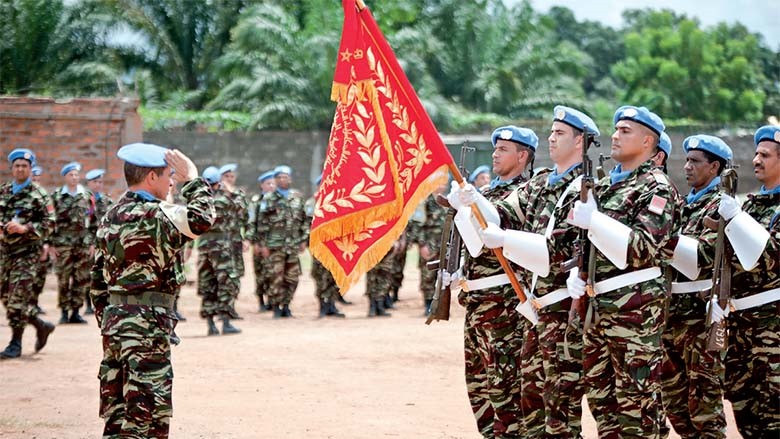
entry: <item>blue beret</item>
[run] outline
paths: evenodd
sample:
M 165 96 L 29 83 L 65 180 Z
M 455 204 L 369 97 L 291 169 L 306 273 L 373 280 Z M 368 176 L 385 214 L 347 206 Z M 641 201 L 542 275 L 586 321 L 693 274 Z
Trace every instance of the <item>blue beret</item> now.
M 220 176 L 228 172 L 235 172 L 237 168 L 237 164 L 227 164 L 219 168 L 219 170 Z
M 8 156 L 9 163 L 12 164 L 15 160 L 20 159 L 24 159 L 28 161 L 32 164 L 36 163 L 36 158 L 34 153 L 31 150 L 23 148 L 17 148 L 12 151 Z
M 559 105 L 554 108 L 553 116 L 555 121 L 559 121 L 571 126 L 583 132 L 585 127 L 587 127 L 589 131 L 595 133 L 596 137 L 600 135 L 600 132 L 594 121 L 587 115 L 575 109 L 565 106 Z
M 468 178 L 468 182 L 470 183 L 474 183 L 474 182 L 479 175 L 483 173 L 488 173 L 492 170 L 486 165 L 482 165 L 473 170 Z
M 77 171 L 81 171 L 81 165 L 77 162 L 73 162 L 66 164 L 61 170 L 61 175 L 64 176 L 68 174 L 70 172 L 75 170 Z
M 756 131 L 754 138 L 754 142 L 756 146 L 762 141 L 767 140 L 777 143 L 780 143 L 780 126 L 768 125 L 763 126 Z
M 270 171 L 268 171 L 262 174 L 258 177 L 257 181 L 261 183 L 265 181 L 274 177 L 274 171 L 272 170 Z
M 31 171 L 33 176 L 38 176 L 42 175 L 43 171 L 41 167 L 36 165 L 32 167 Z
M 518 127 L 510 125 L 510 126 L 499 127 L 493 132 L 491 137 L 492 145 L 495 147 L 497 140 L 501 139 L 521 144 L 530 148 L 535 151 L 538 145 L 538 137 L 532 130 L 525 128 Z
M 209 166 L 202 171 L 202 176 L 207 182 L 211 184 L 215 184 L 219 182 L 221 175 L 219 169 L 213 166 Z
M 314 180 L 314 184 L 318 186 L 321 184 L 322 179 L 323 175 L 321 174 Z
M 619 120 L 630 120 L 641 124 L 652 130 L 659 136 L 665 129 L 665 125 L 661 118 L 656 114 L 652 112 L 645 107 L 626 106 L 622 106 L 614 113 L 613 124 L 616 125 Z
M 86 173 L 85 177 L 88 181 L 100 178 L 101 177 L 105 174 L 105 170 L 103 169 L 92 169 Z
M 671 140 L 669 136 L 664 132 L 662 132 L 659 137 L 658 147 L 665 152 L 667 158 L 669 158 L 671 155 L 673 145 Z
M 165 159 L 165 154 L 169 149 L 153 144 L 139 143 L 133 143 L 121 147 L 117 153 L 117 157 L 122 160 L 133 165 L 141 167 L 156 168 L 167 167 L 168 165 Z
M 731 160 L 733 156 L 731 148 L 721 139 L 717 137 L 709 135 L 700 134 L 687 137 L 683 143 L 683 147 L 686 153 L 692 150 L 702 150 L 713 154 L 725 160 Z
M 279 174 L 286 174 L 291 176 L 292 172 L 292 171 L 290 167 L 285 165 L 279 165 L 281 166 L 277 166 L 274 170 L 274 176 L 276 176 Z

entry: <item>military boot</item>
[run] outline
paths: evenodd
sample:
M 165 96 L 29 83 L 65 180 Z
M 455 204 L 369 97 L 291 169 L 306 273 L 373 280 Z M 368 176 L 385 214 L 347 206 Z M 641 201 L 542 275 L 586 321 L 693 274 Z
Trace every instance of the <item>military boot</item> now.
M 342 304 L 345 305 L 352 305 L 352 302 L 347 300 L 340 294 L 338 294 L 337 296 L 337 300 Z
M 208 329 L 207 336 L 214 336 L 219 335 L 219 332 L 213 318 L 213 316 L 208 316 L 207 319 Z
M 30 322 L 36 330 L 36 335 L 35 352 L 40 351 L 46 344 L 49 336 L 54 330 L 56 326 L 51 323 L 43 320 L 38 317 L 30 318 Z
M 59 321 L 59 324 L 65 324 L 69 323 L 69 319 L 68 312 L 66 309 L 62 309 L 61 313 L 61 317 Z
M 86 305 L 85 314 L 85 315 L 89 315 L 94 314 L 94 311 L 89 293 L 87 293 L 85 300 Z
M 393 291 L 391 294 L 393 302 L 396 302 L 400 300 L 399 297 L 399 288 L 395 287 L 394 286 Z
M 324 299 L 320 298 L 319 301 L 319 305 L 320 305 L 318 318 L 321 318 L 327 316 L 329 311 L 329 304 Z
M 276 319 L 281 318 L 282 316 L 282 309 L 280 305 L 278 304 L 274 304 L 273 307 L 273 318 Z
M 289 304 L 284 304 L 282 308 L 282 317 L 289 317 L 287 318 L 293 317 L 293 316 L 289 307 Z
M 384 297 L 383 302 L 384 308 L 389 309 L 393 309 L 394 307 L 393 300 L 391 294 L 386 294 Z
M 373 317 L 377 316 L 377 312 L 376 303 L 377 302 L 369 298 L 369 304 L 368 317 Z
M 387 317 L 391 316 L 391 313 L 387 312 L 385 306 L 385 301 L 384 299 L 380 299 L 376 301 L 376 316 L 381 317 Z
M 4 351 L 0 352 L 0 359 L 8 359 L 17 358 L 21 356 L 22 344 L 22 337 L 24 330 L 23 326 L 22 328 L 14 328 L 12 331 L 12 338 L 9 344 Z
M 425 316 L 429 316 L 431 313 L 432 312 L 431 307 L 432 303 L 432 299 L 425 299 L 425 307 L 424 314 Z
M 326 302 L 327 310 L 326 315 L 327 315 L 331 317 L 343 318 L 346 316 L 338 310 L 335 305 L 335 301 L 331 298 L 330 300 Z
M 259 294 L 258 297 L 259 304 L 258 311 L 259 312 L 263 312 L 267 310 L 264 300 L 264 298 L 263 294 Z
M 230 322 L 230 317 L 226 316 L 222 316 L 222 334 L 224 335 L 241 333 L 240 329 L 233 326 Z
M 68 321 L 69 323 L 78 324 L 85 324 L 87 323 L 82 317 L 79 312 L 78 308 L 74 308 L 76 309 L 73 309 L 70 317 Z

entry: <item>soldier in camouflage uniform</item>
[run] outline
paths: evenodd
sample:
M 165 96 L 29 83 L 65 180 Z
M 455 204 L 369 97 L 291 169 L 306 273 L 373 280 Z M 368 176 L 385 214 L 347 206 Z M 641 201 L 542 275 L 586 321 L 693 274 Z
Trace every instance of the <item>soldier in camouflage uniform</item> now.
M 406 248 L 406 233 L 404 233 L 394 242 L 392 247 L 379 263 L 367 272 L 366 281 L 366 294 L 369 304 L 368 317 L 388 317 L 392 315 L 387 311 L 386 300 L 387 296 L 391 294 L 394 287 L 394 280 L 393 276 L 394 268 L 397 263 L 397 254 Z
M 105 173 L 105 169 L 94 169 L 87 172 L 85 176 L 88 189 L 92 192 L 91 205 L 91 211 L 87 214 L 94 214 L 97 223 L 104 216 L 113 202 L 109 196 L 103 193 L 104 187 L 104 182 L 103 177 Z M 85 299 L 87 306 L 85 314 L 92 314 L 93 310 L 88 290 Z
M 338 310 L 335 303 L 340 295 L 338 287 L 330 271 L 325 268 L 318 259 L 312 257 L 311 276 L 315 283 L 315 294 L 320 304 L 319 317 L 337 317 L 342 318 L 346 316 Z M 306 218 L 306 222 L 310 225 L 314 217 L 314 212 L 316 204 L 316 200 L 314 196 L 307 200 L 305 206 Z M 315 181 L 316 187 L 315 196 L 321 182 L 322 174 Z
M 780 330 L 780 127 L 768 125 L 760 128 L 755 134 L 756 153 L 753 160 L 754 174 L 763 185 L 757 194 L 750 194 L 741 208 L 733 198 L 722 194 L 719 209 L 720 215 L 728 221 L 726 235 L 737 257 L 732 262 L 733 269 L 731 306 L 733 311 L 728 316 L 728 350 L 725 361 L 726 371 L 725 396 L 732 404 L 738 430 L 745 439 L 780 437 Z M 725 314 L 716 303 L 711 303 L 721 314 Z
M 241 319 L 235 309 L 235 302 L 240 291 L 240 281 L 245 272 L 243 254 L 249 248 L 249 244 L 245 237 L 246 233 L 246 227 L 248 220 L 248 203 L 246 194 L 243 189 L 236 187 L 236 164 L 229 164 L 221 167 L 219 170 L 221 177 L 221 184 L 225 191 L 228 198 L 232 204 L 232 212 L 230 216 L 229 226 L 232 242 L 232 246 L 235 260 L 234 265 L 238 282 L 238 288 L 235 289 L 234 294 L 235 295 L 231 309 L 231 314 L 233 318 Z
M 207 320 L 208 330 L 207 335 L 211 336 L 219 334 L 214 321 L 215 316 L 222 319 L 222 334 L 234 334 L 242 331 L 233 326 L 230 321 L 234 312 L 235 289 L 239 287 L 239 281 L 235 267 L 235 255 L 233 251 L 233 242 L 230 230 L 230 225 L 233 205 L 220 184 L 219 170 L 214 167 L 208 167 L 203 172 L 202 176 L 211 186 L 215 217 L 208 233 L 202 234 L 198 239 L 198 295 L 202 298 L 200 316 Z
M 55 230 L 51 237 L 51 251 L 56 260 L 56 267 L 58 282 L 58 303 L 62 314 L 59 323 L 86 323 L 79 313 L 89 289 L 89 275 L 90 265 L 94 251 L 94 240 L 97 221 L 92 201 L 92 193 L 79 184 L 81 167 L 76 161 L 62 167 L 61 174 L 67 183 L 53 191 L 52 198 L 55 210 Z M 70 317 L 67 311 L 71 311 Z
M 35 162 L 35 155 L 28 149 L 15 149 L 8 155 L 13 181 L 0 186 L 0 254 L 3 260 L 0 266 L 0 300 L 6 309 L 6 317 L 12 332 L 11 342 L 0 354 L 0 359 L 17 358 L 21 356 L 23 331 L 28 322 L 36 328 L 36 352 L 44 347 L 50 334 L 54 331 L 54 325 L 39 318 L 37 309 L 33 304 L 33 278 L 37 272 L 42 251 L 42 244 L 54 227 L 53 207 L 47 193 L 36 183 L 32 182 L 30 176 L 32 166 Z
M 401 245 L 394 254 L 390 271 L 391 281 L 390 288 L 384 299 L 386 308 L 394 308 L 394 302 L 399 301 L 399 291 L 402 286 L 404 275 L 405 264 L 407 259 L 409 240 L 405 239 L 400 241 L 399 245 Z
M 661 399 L 660 373 L 663 354 L 661 339 L 666 298 L 666 283 L 662 273 L 666 261 L 663 251 L 669 245 L 679 213 L 675 201 L 678 196 L 664 173 L 649 159 L 657 153 L 659 138 L 665 127 L 662 120 L 644 107 L 623 106 L 614 115 L 615 132 L 612 136 L 612 157 L 618 164 L 608 176 L 596 183 L 595 193 L 599 200 L 598 209 L 592 196 L 584 203 L 577 201 L 567 220 L 572 224 L 588 230 L 589 239 L 596 248 L 596 280 L 593 297 L 589 299 L 595 319 L 584 335 L 583 362 L 587 395 L 590 408 L 598 425 L 599 436 L 603 438 L 644 438 L 661 436 L 664 415 Z M 585 283 L 574 270 L 567 280 L 567 287 L 573 299 L 585 295 Z
M 726 420 L 722 404 L 723 394 L 722 383 L 724 371 L 724 365 L 719 353 L 708 352 L 706 348 L 707 333 L 704 294 L 709 294 L 717 233 L 704 225 L 704 217 L 715 217 L 720 198 L 719 175 L 732 155 L 731 148 L 718 138 L 705 135 L 687 137 L 683 144 L 687 157 L 684 169 L 687 181 L 692 188 L 681 209 L 681 226 L 675 244 L 677 257 L 673 259 L 674 281 L 671 285 L 671 298 L 663 336 L 664 358 L 662 370 L 663 400 L 667 415 L 675 431 L 683 438 L 725 438 Z
M 424 310 L 425 316 L 429 315 L 431 311 L 430 307 L 434 296 L 437 274 L 437 270 L 429 270 L 426 265 L 428 261 L 438 259 L 443 225 L 448 210 L 436 202 L 436 196 L 446 191 L 446 186 L 442 186 L 423 202 L 424 216 L 424 221 L 416 226 L 412 241 L 419 246 L 420 290 L 423 296 L 425 309 Z
M 32 296 L 33 305 L 37 310 L 39 314 L 46 314 L 44 310 L 39 306 L 39 297 L 42 293 L 44 288 L 47 274 L 52 263 L 51 259 L 49 256 L 49 242 L 47 237 L 43 242 L 43 244 L 37 272 L 33 280 L 33 298 Z M 48 198 L 48 193 L 40 184 L 40 182 L 43 171 L 41 167 L 36 165 L 32 167 L 32 174 L 31 178 L 33 182 L 39 185 L 42 191 L 46 192 Z
M 275 191 L 263 197 L 264 207 L 258 214 L 258 229 L 256 238 L 261 250 L 261 254 L 268 259 L 269 272 L 272 277 L 269 295 L 270 302 L 274 308 L 274 318 L 292 317 L 289 306 L 297 287 L 301 270 L 298 254 L 305 250 L 309 231 L 305 213 L 305 202 L 300 192 L 290 188 L 291 168 L 283 165 L 275 168 L 275 176 L 277 187 Z
M 272 306 L 265 298 L 269 293 L 271 279 L 267 265 L 267 258 L 262 255 L 257 236 L 259 212 L 266 206 L 262 200 L 265 195 L 275 191 L 276 187 L 273 170 L 261 174 L 258 178 L 261 188 L 261 193 L 252 197 L 252 204 L 249 217 L 249 225 L 247 229 L 247 237 L 253 244 L 253 258 L 255 278 L 255 293 L 258 297 L 260 312 L 271 310 Z
M 504 273 L 500 263 L 491 251 L 484 248 L 476 258 L 467 258 L 464 266 L 465 288 L 459 295 L 459 303 L 466 308 L 464 327 L 465 368 L 467 391 L 480 434 L 486 438 L 515 438 L 524 437 L 525 431 L 522 412 L 520 354 L 522 347 L 524 326 L 521 322 L 522 317 L 515 309 L 520 302 L 511 286 L 506 284 L 483 288 L 474 284 Z M 497 128 L 491 136 L 493 147 L 493 171 L 497 176 L 480 196 L 471 184 L 460 189 L 455 182 L 448 198 L 452 207 L 460 211 L 475 202 L 489 222 L 498 223 L 500 218 L 491 203 L 498 203 L 514 192 L 527 180 L 522 173 L 532 164 L 538 142 L 537 136 L 529 129 L 512 126 Z
M 197 167 L 179 151 L 173 151 L 154 145 L 140 143 L 123 146 L 116 155 L 123 161 L 128 190 L 113 206 L 101 220 L 97 234 L 95 262 L 92 271 L 91 293 L 98 323 L 101 327 L 103 355 L 98 376 L 100 383 L 100 415 L 104 420 L 103 437 L 168 438 L 172 409 L 172 392 L 173 374 L 169 339 L 177 322 L 172 310 L 174 299 L 173 290 L 185 280 L 177 256 L 186 243 L 208 230 L 215 216 L 209 185 L 197 175 Z M 163 202 L 174 180 L 183 183 L 182 194 L 187 201 L 186 207 Z

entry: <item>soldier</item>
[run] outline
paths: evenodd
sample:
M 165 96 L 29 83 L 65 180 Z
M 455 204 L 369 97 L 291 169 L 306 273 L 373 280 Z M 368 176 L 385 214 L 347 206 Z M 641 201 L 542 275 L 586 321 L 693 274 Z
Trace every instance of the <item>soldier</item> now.
M 707 351 L 707 329 L 705 325 L 705 304 L 702 293 L 708 294 L 712 284 L 711 280 L 717 233 L 704 225 L 704 217 L 715 217 L 720 198 L 720 174 L 732 157 L 731 148 L 719 138 L 707 135 L 695 135 L 685 139 L 683 146 L 686 153 L 685 176 L 691 190 L 684 202 L 681 212 L 682 227 L 678 232 L 675 255 L 672 265 L 677 268 L 671 288 L 671 299 L 663 337 L 664 355 L 662 371 L 663 399 L 667 414 L 675 431 L 683 438 L 725 438 L 726 420 L 723 408 L 723 392 L 721 383 L 724 372 L 724 365 L 720 354 Z
M 476 189 L 481 190 L 485 186 L 490 184 L 490 168 L 486 165 L 481 165 L 474 169 L 468 178 L 468 182 L 472 184 Z
M 229 228 L 232 241 L 232 245 L 235 261 L 234 265 L 236 272 L 235 276 L 238 281 L 238 286 L 234 292 L 235 296 L 233 302 L 235 302 L 240 291 L 240 281 L 245 272 L 243 254 L 249 247 L 249 242 L 245 239 L 246 227 L 248 220 L 248 206 L 246 194 L 243 189 L 236 187 L 236 164 L 228 164 L 223 166 L 219 169 L 221 185 L 232 205 L 232 212 L 230 216 Z M 233 306 L 231 309 L 231 316 L 237 319 L 241 319 Z
M 597 317 L 591 326 L 585 330 L 583 356 L 586 390 L 590 408 L 597 422 L 600 438 L 659 437 L 664 416 L 661 400 L 660 370 L 663 354 L 661 343 L 666 288 L 661 266 L 664 261 L 662 253 L 672 236 L 675 219 L 679 214 L 674 203 L 678 196 L 664 173 L 656 167 L 651 159 L 657 152 L 660 136 L 665 127 L 661 118 L 644 107 L 622 106 L 614 114 L 615 131 L 612 137 L 611 156 L 618 164 L 607 177 L 597 182 L 594 193 L 599 199 L 599 208 L 591 195 L 586 203 L 577 200 L 567 220 L 571 224 L 588 230 L 588 237 L 596 249 L 596 281 L 590 306 Z M 585 293 L 585 283 L 574 269 L 567 281 L 567 287 L 572 298 L 581 298 Z
M 105 169 L 94 169 L 87 172 L 85 176 L 88 189 L 92 192 L 91 205 L 91 210 L 87 214 L 94 214 L 97 223 L 103 217 L 113 202 L 110 197 L 103 193 L 104 187 L 104 182 L 103 177 L 105 173 Z M 93 314 L 93 307 L 89 295 L 88 290 L 85 299 L 87 306 L 85 314 Z
M 725 386 L 726 398 L 731 401 L 738 429 L 744 438 L 777 438 L 780 434 L 780 351 L 780 258 L 780 161 L 780 127 L 768 125 L 757 129 L 754 138 L 756 149 L 753 160 L 754 174 L 763 185 L 757 194 L 750 194 L 742 207 L 730 196 L 722 194 L 718 212 L 727 221 L 726 236 L 734 250 L 731 308 L 728 324 L 728 349 L 725 362 L 726 373 Z M 714 301 L 708 305 L 715 308 L 716 321 L 728 314 Z
M 424 220 L 419 226 L 414 241 L 419 245 L 420 290 L 423 296 L 425 309 L 424 313 L 427 317 L 431 311 L 430 307 L 434 297 L 437 274 L 437 271 L 428 269 L 426 265 L 428 261 L 439 258 L 439 250 L 443 225 L 447 210 L 436 202 L 436 195 L 443 194 L 446 190 L 446 186 L 442 184 L 431 196 L 427 197 L 423 204 L 424 212 Z
M 316 258 L 312 257 L 311 277 L 315 282 L 316 289 L 315 294 L 320 304 L 319 317 L 335 317 L 342 318 L 346 316 L 337 309 L 335 303 L 337 300 L 336 296 L 340 295 L 338 287 L 331 273 Z M 310 225 L 313 219 L 316 201 L 314 196 L 306 201 L 305 207 L 307 224 Z M 318 189 L 322 179 L 322 174 L 315 181 L 315 185 Z
M 60 170 L 66 184 L 52 192 L 52 198 L 55 210 L 55 229 L 52 235 L 50 253 L 55 258 L 58 283 L 58 303 L 61 310 L 60 324 L 71 323 L 87 323 L 78 312 L 83 304 L 89 287 L 89 275 L 90 265 L 94 251 L 94 239 L 97 222 L 92 204 L 92 194 L 85 188 L 79 184 L 81 165 L 71 161 Z M 70 317 L 67 311 L 71 311 Z
M 235 267 L 235 257 L 232 237 L 230 231 L 231 214 L 233 216 L 233 206 L 226 193 L 221 187 L 219 170 L 215 167 L 211 166 L 204 169 L 202 177 L 211 187 L 215 217 L 208 233 L 202 234 L 198 239 L 198 295 L 202 298 L 200 316 L 206 319 L 208 327 L 207 336 L 220 335 L 213 318 L 220 317 L 222 322 L 222 334 L 236 334 L 242 332 L 230 323 L 234 310 L 235 290 L 239 284 Z
M 39 296 L 43 291 L 48 270 L 52 263 L 51 259 L 49 256 L 49 247 L 48 236 L 43 242 L 41 254 L 39 260 L 38 269 L 33 279 L 33 293 L 32 300 L 33 306 L 37 309 L 38 313 L 42 315 L 47 313 L 39 306 Z M 47 193 L 48 198 L 48 192 L 42 187 L 40 182 L 43 170 L 40 166 L 37 165 L 32 167 L 32 174 L 31 178 L 34 183 L 38 184 L 41 190 Z
M 394 308 L 394 303 L 400 300 L 399 296 L 399 292 L 403 282 L 405 265 L 407 257 L 409 241 L 408 239 L 403 239 L 398 242 L 399 247 L 393 252 L 392 261 L 389 262 L 390 272 L 390 287 L 384 299 L 385 307 L 389 309 Z M 407 236 L 409 233 L 408 224 L 403 236 Z
M 149 144 L 136 143 L 123 146 L 116 155 L 125 162 L 124 171 L 128 189 L 101 220 L 97 234 L 95 263 L 93 267 L 91 292 L 98 323 L 101 327 L 103 354 L 99 372 L 100 388 L 100 415 L 104 420 L 103 437 L 167 438 L 172 410 L 172 390 L 173 374 L 169 339 L 177 322 L 172 310 L 174 288 L 185 280 L 177 256 L 187 242 L 208 231 L 215 215 L 208 183 L 197 177 L 197 169 L 190 159 L 180 152 Z M 181 193 L 187 201 L 186 207 L 174 205 L 164 201 L 174 181 L 185 183 Z
M 515 308 L 520 303 L 515 293 L 506 281 L 497 283 L 492 281 L 502 277 L 503 271 L 498 261 L 492 252 L 483 249 L 476 257 L 467 259 L 464 266 L 465 287 L 459 295 L 459 303 L 466 308 L 464 330 L 465 368 L 467 391 L 480 434 L 485 438 L 502 437 L 521 437 L 525 434 L 521 404 L 520 355 L 523 339 L 521 318 Z M 538 142 L 536 134 L 529 129 L 512 126 L 497 128 L 491 136 L 493 147 L 493 172 L 496 176 L 482 194 L 478 194 L 472 185 L 467 185 L 461 189 L 455 183 L 448 197 L 452 207 L 460 211 L 475 202 L 489 222 L 498 223 L 499 217 L 492 203 L 498 203 L 517 189 L 527 179 L 522 175 L 525 169 L 532 166 Z M 458 229 L 469 247 L 467 235 L 458 223 Z
M 0 353 L 0 359 L 20 358 L 22 350 L 22 338 L 26 324 L 31 323 L 36 329 L 36 337 L 35 352 L 40 351 L 46 344 L 49 336 L 55 329 L 54 325 L 39 318 L 38 311 L 32 304 L 33 288 L 33 277 L 36 273 L 42 251 L 42 244 L 54 227 L 53 207 L 47 193 L 36 183 L 31 181 L 31 169 L 35 162 L 35 155 L 29 149 L 15 149 L 8 156 L 13 180 L 0 186 L 0 238 L 2 245 L 0 252 L 3 258 L 0 274 L 0 298 L 6 310 L 6 317 L 13 334 L 9 345 Z
M 267 268 L 266 259 L 262 256 L 260 246 L 257 242 L 257 236 L 259 212 L 264 206 L 262 199 L 264 195 L 275 191 L 276 187 L 274 176 L 274 170 L 263 173 L 259 176 L 257 180 L 261 188 L 261 193 L 252 197 L 252 209 L 250 209 L 250 224 L 248 228 L 248 238 L 253 244 L 253 256 L 255 279 L 255 292 L 258 297 L 260 313 L 271 309 L 270 300 L 267 304 L 264 296 L 267 296 L 271 280 Z
M 258 226 L 257 239 L 262 256 L 268 260 L 269 273 L 272 277 L 269 298 L 274 310 L 274 318 L 293 317 L 289 307 L 297 287 L 301 271 L 298 254 L 305 250 L 308 239 L 308 227 L 304 209 L 305 203 L 300 192 L 290 187 L 292 169 L 288 166 L 282 165 L 275 168 L 274 173 L 277 187 L 275 191 L 263 196 L 264 208 L 258 213 Z
M 390 317 L 391 313 L 387 311 L 386 298 L 392 294 L 395 280 L 393 274 L 398 259 L 397 254 L 406 248 L 406 238 L 404 233 L 393 244 L 391 248 L 379 263 L 367 272 L 366 281 L 366 294 L 369 304 L 368 317 Z

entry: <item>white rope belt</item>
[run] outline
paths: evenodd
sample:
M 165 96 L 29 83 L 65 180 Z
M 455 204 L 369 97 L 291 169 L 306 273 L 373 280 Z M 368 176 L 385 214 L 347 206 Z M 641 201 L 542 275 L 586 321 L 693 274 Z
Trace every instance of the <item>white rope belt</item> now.
M 570 297 L 567 288 L 560 288 L 542 296 L 538 298 L 534 297 L 532 300 L 535 308 L 540 309 L 560 302 Z
M 660 277 L 662 273 L 660 267 L 653 267 L 619 275 L 596 283 L 594 286 L 594 291 L 597 295 L 609 292 L 625 287 L 654 279 Z
M 508 284 L 511 282 L 505 272 L 501 274 L 495 275 L 482 278 L 465 280 L 460 284 L 463 291 L 473 291 L 491 288 Z M 514 273 L 519 279 L 520 273 Z
M 762 306 L 766 304 L 780 300 L 780 288 L 777 288 L 752 295 L 739 299 L 731 299 L 730 304 L 732 309 L 736 311 L 744 310 Z
M 671 288 L 672 294 L 683 294 L 687 293 L 704 291 L 712 289 L 713 284 L 711 279 L 706 279 L 704 280 L 695 281 L 687 282 L 673 282 Z

